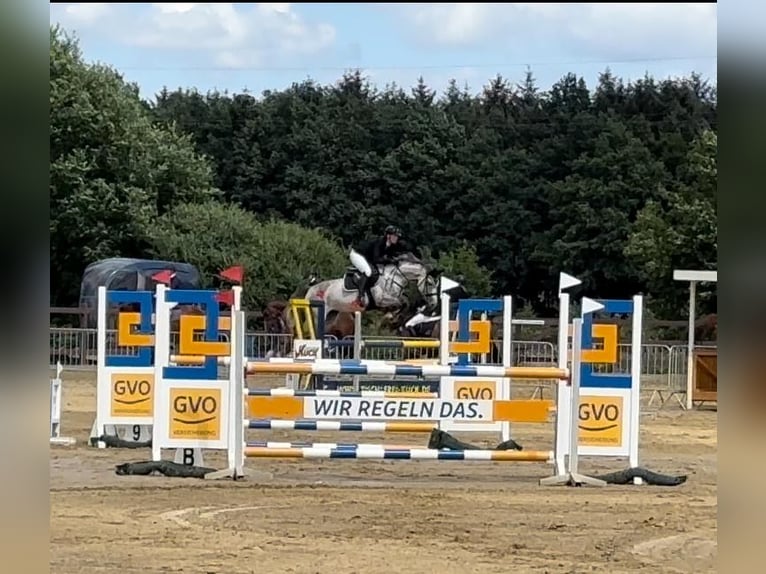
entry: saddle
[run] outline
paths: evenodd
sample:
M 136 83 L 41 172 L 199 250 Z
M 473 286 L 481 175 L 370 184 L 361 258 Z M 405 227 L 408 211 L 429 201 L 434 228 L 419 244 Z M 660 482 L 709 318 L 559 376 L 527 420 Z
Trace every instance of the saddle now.
M 343 277 L 343 289 L 349 292 L 357 292 L 359 285 L 362 273 L 352 266 L 347 267 Z M 377 267 L 373 267 L 373 274 L 369 279 L 367 285 L 367 289 L 372 289 L 376 284 L 380 277 L 379 269 Z

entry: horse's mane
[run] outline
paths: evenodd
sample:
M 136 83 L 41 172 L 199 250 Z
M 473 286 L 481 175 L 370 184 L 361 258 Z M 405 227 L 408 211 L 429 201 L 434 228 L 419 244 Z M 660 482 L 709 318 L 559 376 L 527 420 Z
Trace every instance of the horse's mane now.
M 383 265 L 385 267 L 392 264 L 395 266 L 401 263 L 405 263 L 422 266 L 429 274 L 434 269 L 433 265 L 428 263 L 411 252 L 409 250 L 394 257 L 392 261 Z
M 394 259 L 397 262 L 405 262 L 418 263 L 424 265 L 426 264 L 413 253 L 409 251 L 406 251 L 396 256 Z

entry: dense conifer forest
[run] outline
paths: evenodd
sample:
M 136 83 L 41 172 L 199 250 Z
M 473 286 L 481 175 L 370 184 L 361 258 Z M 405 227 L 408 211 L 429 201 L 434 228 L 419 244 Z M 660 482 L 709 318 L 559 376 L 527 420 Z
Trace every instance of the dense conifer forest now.
M 670 319 L 683 317 L 687 286 L 672 280 L 673 268 L 715 269 L 717 264 L 717 89 L 697 75 L 676 79 L 645 78 L 627 83 L 606 70 L 592 87 L 574 73 L 564 76 L 548 90 L 538 89 L 532 69 L 521 79 L 493 77 L 475 94 L 454 82 L 439 93 L 421 81 L 413 87 L 373 86 L 360 72 L 350 71 L 329 86 L 306 80 L 277 91 L 260 94 L 201 93 L 193 88 L 164 90 L 151 101 L 141 100 L 137 86 L 125 82 L 118 70 L 85 62 L 75 39 L 51 27 L 50 65 L 51 261 L 52 305 L 76 305 L 82 273 L 88 263 L 111 256 L 156 258 L 191 262 L 208 277 L 225 265 L 244 264 L 247 273 L 246 304 L 257 307 L 274 298 L 286 298 L 312 270 L 331 278 L 344 270 L 348 245 L 395 222 L 428 257 L 452 273 L 464 275 L 467 286 L 476 296 L 514 294 L 536 314 L 553 314 L 559 270 L 579 276 L 588 292 L 606 298 L 645 293 L 653 314 Z M 713 296 L 700 302 L 704 312 L 716 308 Z

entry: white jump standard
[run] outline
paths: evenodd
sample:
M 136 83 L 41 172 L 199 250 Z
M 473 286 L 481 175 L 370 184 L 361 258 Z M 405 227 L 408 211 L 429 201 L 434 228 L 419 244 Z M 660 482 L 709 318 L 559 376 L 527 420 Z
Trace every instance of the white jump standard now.
M 69 437 L 65 437 L 61 436 L 62 387 L 61 375 L 64 369 L 59 361 L 56 366 L 56 374 L 55 378 L 50 379 L 50 414 L 49 418 L 50 428 L 50 433 L 49 443 L 52 445 L 59 445 L 68 446 L 76 444 L 76 439 Z

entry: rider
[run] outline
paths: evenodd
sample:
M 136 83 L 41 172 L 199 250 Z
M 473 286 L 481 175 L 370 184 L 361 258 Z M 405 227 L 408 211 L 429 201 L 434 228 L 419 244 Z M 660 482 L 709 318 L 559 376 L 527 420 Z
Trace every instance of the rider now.
M 363 242 L 351 249 L 349 258 L 353 266 L 362 274 L 358 287 L 358 296 L 354 304 L 360 309 L 364 308 L 364 296 L 366 292 L 371 302 L 373 297 L 367 290 L 367 286 L 373 274 L 374 267 L 406 252 L 410 252 L 417 256 L 419 256 L 414 248 L 401 241 L 402 233 L 401 229 L 393 225 L 388 225 L 385 229 L 383 235 Z

